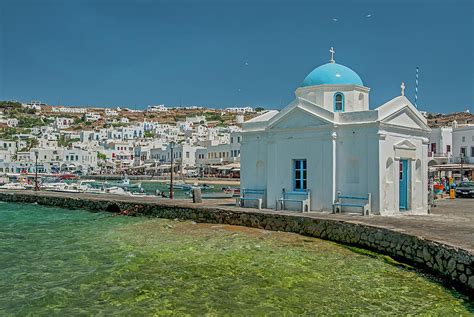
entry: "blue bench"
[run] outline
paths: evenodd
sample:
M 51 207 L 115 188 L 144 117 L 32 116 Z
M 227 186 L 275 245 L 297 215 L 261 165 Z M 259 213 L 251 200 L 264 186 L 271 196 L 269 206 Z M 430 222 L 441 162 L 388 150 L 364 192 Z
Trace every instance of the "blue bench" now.
M 333 206 L 333 213 L 342 213 L 342 207 L 350 207 L 361 208 L 362 215 L 371 215 L 371 194 L 369 193 L 365 196 L 349 196 L 343 195 L 339 192 L 338 192 L 335 200 Z
M 295 202 L 301 204 L 301 212 L 309 212 L 311 207 L 310 192 L 309 190 L 303 191 L 291 191 L 287 192 L 283 188 L 281 198 L 276 201 L 276 210 L 287 210 L 286 207 L 286 203 L 289 202 Z
M 241 192 L 240 197 L 236 197 L 236 206 L 239 207 L 248 207 L 244 205 L 246 201 L 255 201 L 258 209 L 261 209 L 265 198 L 265 190 L 255 189 L 242 189 Z

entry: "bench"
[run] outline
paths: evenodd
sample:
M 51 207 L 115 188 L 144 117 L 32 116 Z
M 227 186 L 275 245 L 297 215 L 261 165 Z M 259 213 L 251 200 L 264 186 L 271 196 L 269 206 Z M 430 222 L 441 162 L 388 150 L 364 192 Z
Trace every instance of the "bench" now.
M 309 190 L 303 191 L 291 191 L 287 192 L 283 188 L 281 198 L 276 201 L 276 210 L 286 210 L 286 206 L 285 203 L 289 202 L 293 202 L 300 203 L 301 205 L 301 212 L 309 212 L 311 204 L 310 199 L 310 192 Z
M 260 209 L 262 208 L 262 204 L 264 200 L 265 196 L 265 190 L 253 189 L 242 189 L 239 197 L 236 198 L 236 206 L 239 207 L 246 207 L 245 204 L 246 201 L 255 201 L 257 204 L 257 208 Z
M 343 195 L 339 192 L 338 192 L 335 200 L 333 206 L 333 213 L 338 213 L 342 212 L 342 207 L 350 207 L 361 208 L 362 215 L 370 215 L 371 211 L 371 194 L 369 193 L 365 196 L 347 196 Z M 343 202 L 343 200 L 348 201 L 350 202 Z

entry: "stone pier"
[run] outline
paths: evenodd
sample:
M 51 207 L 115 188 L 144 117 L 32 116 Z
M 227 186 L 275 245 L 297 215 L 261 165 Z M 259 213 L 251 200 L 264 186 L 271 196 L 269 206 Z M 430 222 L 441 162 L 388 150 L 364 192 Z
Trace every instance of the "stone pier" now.
M 295 213 L 267 210 L 246 209 L 234 207 L 231 200 L 207 202 L 195 204 L 185 200 L 168 200 L 152 198 L 45 192 L 17 191 L 0 191 L 0 200 L 19 203 L 33 203 L 70 209 L 86 209 L 92 211 L 103 211 L 118 212 L 127 210 L 129 215 L 137 215 L 173 219 L 177 218 L 202 222 L 245 226 L 269 230 L 291 232 L 369 249 L 392 257 L 400 261 L 415 266 L 439 277 L 471 294 L 474 289 L 474 200 L 466 200 L 465 212 L 463 206 L 455 205 L 449 206 L 447 201 L 446 214 L 436 214 L 428 216 L 406 216 L 390 217 L 372 216 L 368 217 L 317 213 Z M 454 213 L 457 207 L 461 212 Z M 454 204 L 461 204 L 459 200 Z

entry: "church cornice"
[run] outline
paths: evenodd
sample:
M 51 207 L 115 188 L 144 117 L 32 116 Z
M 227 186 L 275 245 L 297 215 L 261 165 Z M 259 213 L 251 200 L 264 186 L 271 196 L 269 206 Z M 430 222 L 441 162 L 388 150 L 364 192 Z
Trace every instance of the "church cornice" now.
M 358 91 L 368 93 L 370 92 L 370 88 L 364 86 L 352 85 L 340 84 L 336 85 L 330 84 L 325 84 L 323 85 L 318 85 L 312 86 L 300 87 L 296 89 L 296 92 L 319 91 L 332 91 L 336 90 L 341 91 Z

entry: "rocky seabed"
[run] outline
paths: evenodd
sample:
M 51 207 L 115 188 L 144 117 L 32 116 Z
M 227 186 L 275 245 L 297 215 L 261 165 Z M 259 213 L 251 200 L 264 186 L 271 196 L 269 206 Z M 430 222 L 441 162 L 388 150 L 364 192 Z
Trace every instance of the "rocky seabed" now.
M 127 210 L 129 215 L 141 215 L 171 219 L 184 219 L 199 222 L 244 226 L 276 231 L 290 232 L 337 242 L 364 248 L 388 255 L 403 262 L 413 265 L 439 277 L 471 293 L 474 289 L 474 254 L 469 251 L 404 233 L 383 228 L 337 220 L 320 219 L 299 214 L 278 213 L 269 211 L 252 211 L 230 210 L 188 204 L 184 206 L 167 202 L 162 204 L 129 202 L 118 200 L 84 199 L 77 197 L 53 197 L 16 193 L 0 193 L 0 200 L 21 203 L 33 203 L 70 209 L 85 209 L 93 211 L 103 211 L 118 212 Z

